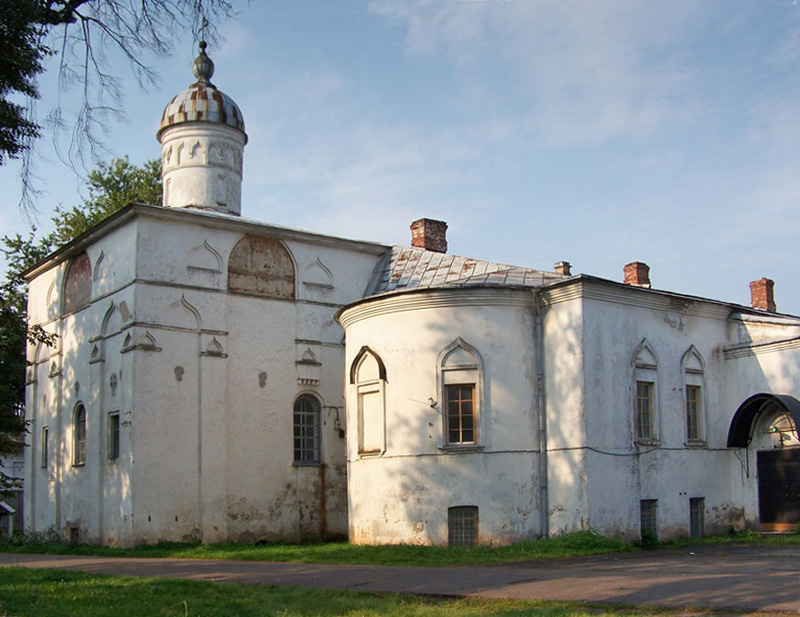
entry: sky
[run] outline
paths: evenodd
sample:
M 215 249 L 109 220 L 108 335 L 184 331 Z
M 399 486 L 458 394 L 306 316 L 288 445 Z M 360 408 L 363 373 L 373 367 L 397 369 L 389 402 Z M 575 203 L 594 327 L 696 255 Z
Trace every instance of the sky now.
M 243 217 L 344 237 L 405 245 L 410 242 L 409 224 L 420 216 L 448 221 L 449 253 L 550 271 L 556 261 L 570 261 L 574 271 L 621 281 L 624 264 L 636 260 L 650 265 L 653 288 L 748 305 L 750 280 L 774 278 L 778 311 L 800 316 L 800 7 L 795 0 L 668 0 L 258 0 L 237 4 L 240 14 L 220 27 L 220 38 L 207 49 L 217 68 L 212 82 L 239 103 L 249 138 L 244 157 Z M 163 108 L 173 95 L 189 86 L 196 45 L 188 35 L 178 40 L 170 58 L 144 58 L 159 71 L 158 83 L 142 91 L 125 63 L 110 53 L 109 62 L 122 87 L 125 118 L 109 118 L 102 159 L 126 155 L 136 163 L 161 156 L 155 135 Z M 46 230 L 55 205 L 77 205 L 84 195 L 82 176 L 59 160 L 69 149 L 69 127 L 54 137 L 48 126 L 34 162 L 40 194 L 36 224 Z M 14 163 L 0 167 L 0 235 L 25 232 L 31 224 L 19 209 L 19 168 Z M 42 120 L 59 98 L 66 106 L 80 94 L 75 89 L 59 93 L 51 64 L 36 108 Z

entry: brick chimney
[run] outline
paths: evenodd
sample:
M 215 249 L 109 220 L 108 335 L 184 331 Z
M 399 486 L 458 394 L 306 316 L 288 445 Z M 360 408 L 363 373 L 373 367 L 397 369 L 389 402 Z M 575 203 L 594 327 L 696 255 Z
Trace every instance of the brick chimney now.
M 555 273 L 560 275 L 569 276 L 571 275 L 571 264 L 566 261 L 560 261 L 555 263 Z
M 447 253 L 447 246 L 446 231 L 448 226 L 446 222 L 426 218 L 422 218 L 413 222 L 410 227 L 412 234 L 411 246 L 412 246 L 436 252 Z
M 774 299 L 774 281 L 767 278 L 762 278 L 758 280 L 750 282 L 751 300 L 751 307 L 756 309 L 774 312 L 776 311 L 776 305 Z
M 649 275 L 649 266 L 642 262 L 632 262 L 624 265 L 624 284 L 634 286 L 650 288 L 651 286 Z

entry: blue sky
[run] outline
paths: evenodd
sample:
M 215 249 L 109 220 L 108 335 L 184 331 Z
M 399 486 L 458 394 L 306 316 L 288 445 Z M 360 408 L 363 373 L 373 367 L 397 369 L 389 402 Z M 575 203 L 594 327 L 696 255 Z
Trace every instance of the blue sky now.
M 725 0 L 646 2 L 630 0 L 263 0 L 240 6 L 240 16 L 221 27 L 222 38 L 207 50 L 217 66 L 213 81 L 242 107 L 249 138 L 246 152 L 242 215 L 278 224 L 386 243 L 408 244 L 410 221 L 423 216 L 447 220 L 451 253 L 546 270 L 562 259 L 572 262 L 573 270 L 621 281 L 623 264 L 636 260 L 650 264 L 653 287 L 748 305 L 748 282 L 765 276 L 775 279 L 778 310 L 800 315 L 800 8 L 793 1 Z M 160 156 L 155 134 L 163 106 L 192 81 L 189 65 L 197 50 L 189 38 L 177 42 L 173 57 L 156 60 L 160 82 L 143 94 L 121 62 L 127 120 L 110 122 L 106 157 L 128 155 L 135 163 Z M 44 228 L 54 205 L 79 203 L 81 180 L 60 163 L 45 138 L 36 169 L 40 177 L 39 222 Z M 0 233 L 9 234 L 28 225 L 19 213 L 17 168 L 0 167 L 0 185 L 6 198 L 0 213 Z M 43 80 L 39 114 L 44 118 L 56 95 L 51 74 Z

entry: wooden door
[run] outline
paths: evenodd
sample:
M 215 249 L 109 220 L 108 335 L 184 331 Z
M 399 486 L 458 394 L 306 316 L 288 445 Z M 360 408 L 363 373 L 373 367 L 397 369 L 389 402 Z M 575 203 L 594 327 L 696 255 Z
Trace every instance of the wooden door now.
M 800 524 L 800 448 L 789 448 L 760 451 L 757 454 L 757 461 L 759 485 L 759 511 L 761 524 L 766 529 L 778 531 L 792 531 Z

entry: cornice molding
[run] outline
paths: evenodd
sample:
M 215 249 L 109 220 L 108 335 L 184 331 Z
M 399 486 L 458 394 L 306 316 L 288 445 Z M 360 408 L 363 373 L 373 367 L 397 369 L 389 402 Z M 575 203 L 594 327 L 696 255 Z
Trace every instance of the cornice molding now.
M 751 356 L 754 356 L 781 351 L 800 348 L 800 337 L 794 337 L 794 338 L 763 342 L 747 343 L 729 347 L 724 350 L 725 359 L 732 359 Z
M 695 298 L 662 291 L 635 287 L 592 277 L 582 276 L 575 279 L 543 288 L 540 293 L 545 307 L 578 299 L 591 300 L 659 311 L 678 311 L 688 315 L 723 320 L 727 320 L 731 314 L 731 307 L 726 304 L 700 298 Z
M 252 219 L 235 216 L 183 208 L 174 208 L 136 203 L 131 203 L 51 254 L 24 273 L 25 279 L 30 280 L 61 263 L 128 222 L 139 217 L 162 220 L 251 235 L 277 238 L 284 241 L 296 241 L 321 246 L 337 248 L 344 247 L 350 250 L 376 256 L 381 256 L 391 249 L 391 246 L 372 242 L 342 238 L 273 225 Z
M 423 289 L 375 297 L 350 305 L 337 313 L 336 318 L 344 328 L 363 320 L 377 316 L 401 312 L 432 309 L 447 307 L 497 306 L 514 307 L 532 307 L 531 290 L 491 287 L 462 288 L 448 289 Z

